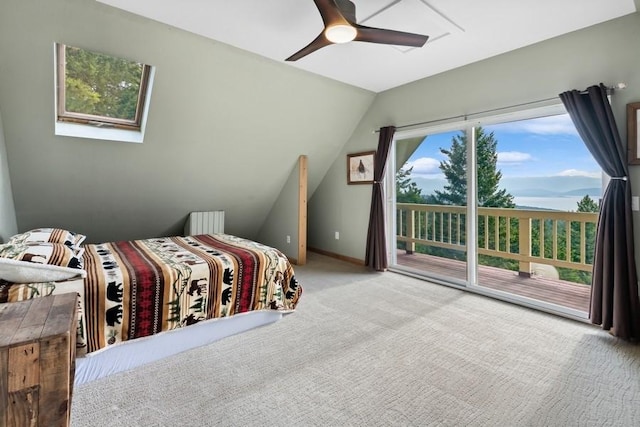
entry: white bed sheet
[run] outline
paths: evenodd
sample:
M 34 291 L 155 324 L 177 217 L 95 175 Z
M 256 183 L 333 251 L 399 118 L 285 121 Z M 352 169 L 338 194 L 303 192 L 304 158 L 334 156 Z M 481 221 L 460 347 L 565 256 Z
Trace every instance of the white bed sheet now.
M 212 319 L 183 328 L 164 332 L 151 336 L 124 342 L 120 344 L 97 351 L 76 359 L 76 363 L 74 385 L 77 386 L 110 375 L 132 369 L 145 364 L 191 349 L 205 345 L 227 337 L 278 321 L 287 313 L 266 310 L 249 312 L 235 315 L 231 317 Z

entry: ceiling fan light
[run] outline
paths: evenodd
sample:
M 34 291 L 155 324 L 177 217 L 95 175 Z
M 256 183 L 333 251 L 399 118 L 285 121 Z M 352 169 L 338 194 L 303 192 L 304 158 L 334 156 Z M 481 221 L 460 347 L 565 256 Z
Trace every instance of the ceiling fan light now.
M 349 25 L 343 25 L 341 24 L 328 27 L 325 31 L 325 35 L 327 39 L 333 43 L 346 43 L 354 40 L 357 34 L 357 30 L 353 27 Z

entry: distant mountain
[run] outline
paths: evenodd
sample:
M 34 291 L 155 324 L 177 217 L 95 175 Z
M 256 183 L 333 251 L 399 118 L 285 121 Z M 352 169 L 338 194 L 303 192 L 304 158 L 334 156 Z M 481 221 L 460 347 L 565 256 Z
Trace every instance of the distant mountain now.
M 500 183 L 500 188 L 506 188 L 509 193 L 515 197 L 556 197 L 581 196 L 588 195 L 592 198 L 601 196 L 602 190 L 601 188 L 602 182 L 600 178 L 593 178 L 581 176 L 555 176 L 551 177 L 503 177 Z M 447 183 L 446 179 L 434 179 L 417 177 L 413 179 L 416 184 L 422 191 L 423 196 L 433 194 L 436 189 L 442 191 Z
M 571 195 L 575 196 L 587 194 L 591 196 L 599 196 L 601 193 L 601 188 L 602 182 L 601 178 L 593 178 L 581 176 L 553 176 L 551 177 L 503 177 L 500 183 L 501 188 L 506 188 L 508 192 L 517 197 L 558 197 Z
M 565 196 L 583 196 L 587 195 L 591 197 L 592 198 L 597 197 L 601 197 L 602 195 L 602 188 L 598 187 L 599 188 L 587 188 L 569 191 L 562 194 Z
M 418 177 L 412 179 L 416 184 L 422 191 L 422 195 L 428 195 L 433 194 L 436 189 L 442 191 L 447 182 L 445 179 L 432 179 Z
M 516 205 L 515 208 L 516 209 L 527 210 L 535 210 L 554 211 L 558 211 L 555 209 L 547 208 L 535 206 L 520 205 Z
M 508 189 L 509 193 L 516 197 L 558 197 L 563 194 L 558 192 L 539 188 L 526 188 L 528 189 L 523 189 L 516 191 L 512 191 Z
M 509 191 L 515 197 L 572 197 L 589 195 L 592 198 L 601 196 L 602 189 L 598 187 L 599 188 L 584 188 L 573 190 L 560 192 L 537 188 L 530 188 L 517 191 Z

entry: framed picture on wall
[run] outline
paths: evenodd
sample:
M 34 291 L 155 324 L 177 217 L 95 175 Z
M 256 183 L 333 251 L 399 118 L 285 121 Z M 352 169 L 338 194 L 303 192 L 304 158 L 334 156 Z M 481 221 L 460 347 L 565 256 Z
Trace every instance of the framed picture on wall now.
M 627 133 L 628 163 L 634 165 L 640 165 L 640 135 L 638 131 L 640 128 L 640 102 L 634 103 L 627 104 Z
M 375 151 L 366 152 L 347 154 L 347 184 L 372 184 L 374 179 L 374 163 Z

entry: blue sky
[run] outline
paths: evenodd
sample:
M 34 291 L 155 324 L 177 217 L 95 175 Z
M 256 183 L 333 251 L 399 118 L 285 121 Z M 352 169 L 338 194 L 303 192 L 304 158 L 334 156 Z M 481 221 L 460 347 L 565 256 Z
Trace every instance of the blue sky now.
M 601 177 L 601 170 L 585 146 L 574 127 L 569 116 L 565 114 L 483 127 L 487 133 L 493 131 L 498 143 L 498 166 L 504 177 L 576 176 Z M 414 177 L 439 178 L 443 177 L 439 168 L 440 161 L 447 159 L 440 153 L 439 148 L 450 148 L 452 137 L 459 132 L 449 132 L 428 136 L 408 160 L 409 166 L 413 166 Z

